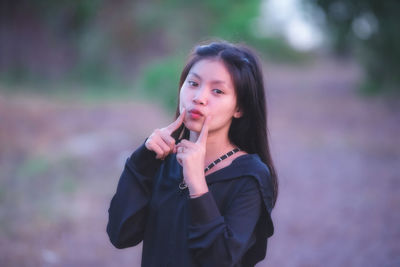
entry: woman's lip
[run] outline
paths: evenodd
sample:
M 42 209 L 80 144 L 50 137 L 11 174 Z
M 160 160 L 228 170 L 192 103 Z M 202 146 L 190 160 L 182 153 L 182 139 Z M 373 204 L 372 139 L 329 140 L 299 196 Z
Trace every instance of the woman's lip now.
M 189 114 L 198 115 L 199 116 L 203 116 L 203 115 L 199 110 L 193 109 L 191 110 L 189 110 Z
M 200 119 L 203 115 L 199 110 L 193 109 L 192 110 L 188 110 L 190 111 L 188 112 L 190 116 L 191 119 L 196 119 L 194 120 Z

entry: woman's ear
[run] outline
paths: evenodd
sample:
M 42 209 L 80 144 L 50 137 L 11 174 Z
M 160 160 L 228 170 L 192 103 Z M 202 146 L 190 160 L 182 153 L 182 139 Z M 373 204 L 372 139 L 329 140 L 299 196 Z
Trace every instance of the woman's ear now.
M 242 117 L 243 113 L 242 115 L 242 112 L 240 108 L 236 108 L 236 110 L 234 114 L 233 113 L 233 117 L 237 119 L 241 117 Z

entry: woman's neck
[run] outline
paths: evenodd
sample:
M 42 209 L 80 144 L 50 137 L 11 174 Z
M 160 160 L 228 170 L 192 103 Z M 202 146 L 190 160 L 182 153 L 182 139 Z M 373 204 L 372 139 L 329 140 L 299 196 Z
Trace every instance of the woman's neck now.
M 226 153 L 235 148 L 235 146 L 230 142 L 227 134 L 215 134 L 211 132 L 210 131 L 207 138 L 206 151 L 205 160 L 205 164 L 206 166 L 222 155 Z M 195 132 L 190 132 L 190 141 L 192 142 L 196 142 L 199 134 Z

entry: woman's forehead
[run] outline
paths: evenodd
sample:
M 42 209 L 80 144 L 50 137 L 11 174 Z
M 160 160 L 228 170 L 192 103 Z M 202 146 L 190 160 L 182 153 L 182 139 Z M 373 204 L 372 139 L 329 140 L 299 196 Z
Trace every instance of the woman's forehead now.
M 188 75 L 190 75 L 200 79 L 211 81 L 214 83 L 222 83 L 232 85 L 232 81 L 231 76 L 228 70 L 223 62 L 219 60 L 211 59 L 203 59 L 194 64 L 190 70 Z

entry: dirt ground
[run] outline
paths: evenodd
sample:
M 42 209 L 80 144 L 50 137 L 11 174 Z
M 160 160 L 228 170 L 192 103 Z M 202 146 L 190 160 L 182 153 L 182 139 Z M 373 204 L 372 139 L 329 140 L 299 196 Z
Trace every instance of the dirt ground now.
M 342 61 L 322 59 L 303 66 L 265 65 L 272 150 L 280 181 L 279 198 L 273 216 L 276 232 L 269 242 L 267 259 L 256 266 L 363 266 L 400 266 L 400 143 L 398 139 L 400 132 L 400 101 L 379 97 L 371 98 L 359 96 L 355 89 L 361 74 L 356 65 Z M 108 204 L 114 192 L 125 160 L 154 128 L 166 125 L 171 119 L 158 105 L 131 100 L 95 103 L 5 93 L 0 89 L 0 266 L 140 266 L 140 247 L 118 250 L 112 247 L 105 232 Z

